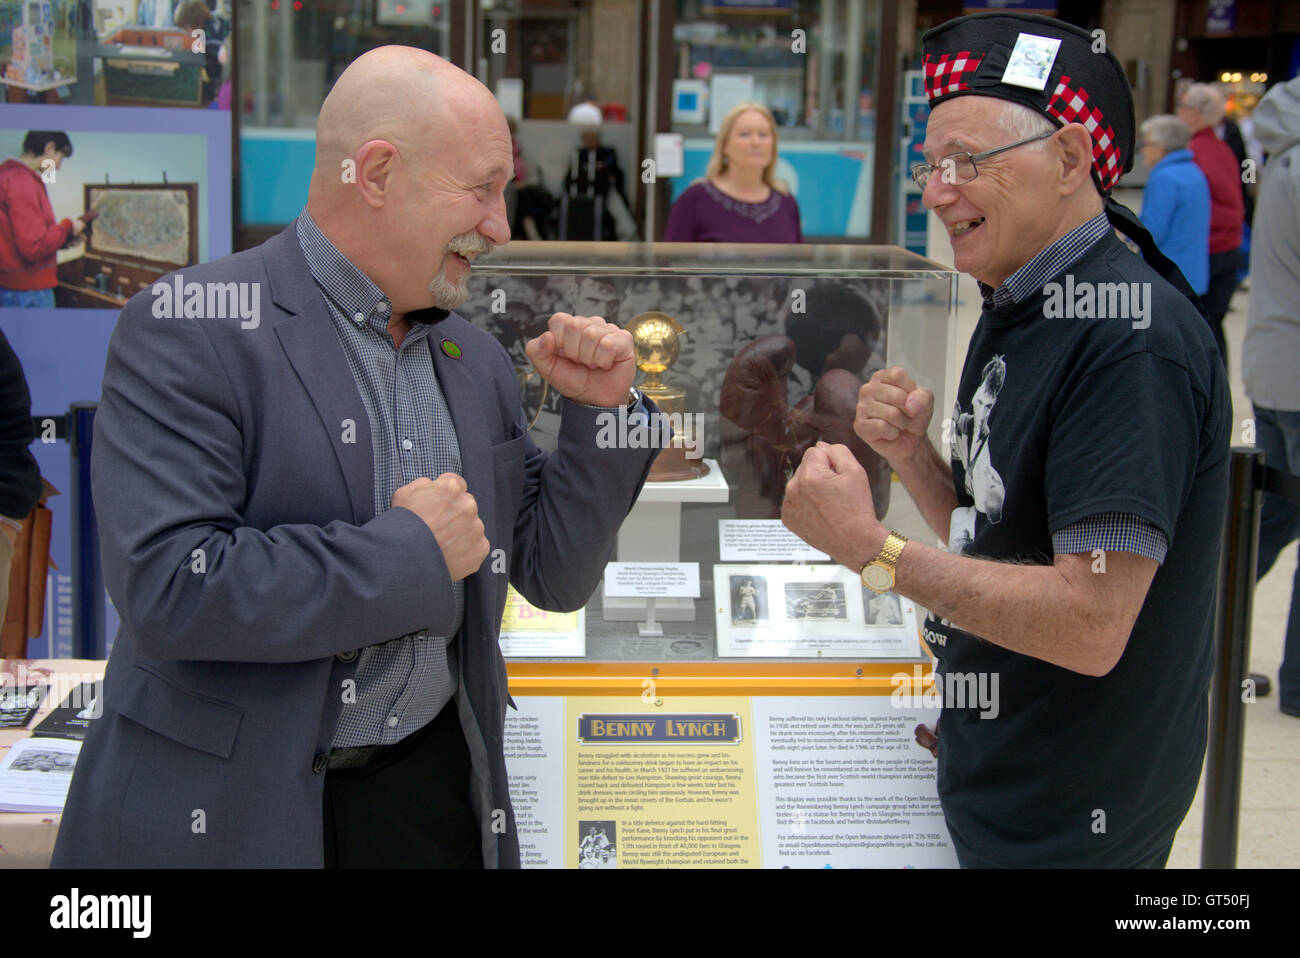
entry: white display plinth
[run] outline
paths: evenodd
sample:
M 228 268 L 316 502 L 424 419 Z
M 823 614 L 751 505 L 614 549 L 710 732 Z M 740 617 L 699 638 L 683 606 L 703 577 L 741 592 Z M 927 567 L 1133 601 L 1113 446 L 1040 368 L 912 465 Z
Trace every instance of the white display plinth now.
M 617 560 L 627 562 L 680 562 L 681 516 L 682 504 L 686 502 L 728 502 L 729 487 L 716 460 L 705 459 L 710 471 L 700 478 L 665 482 L 647 482 L 633 508 L 622 525 L 618 537 Z M 694 621 L 696 617 L 695 600 L 681 597 L 660 597 L 653 600 L 653 620 L 648 622 L 647 598 L 603 598 L 602 616 L 605 621 L 642 621 L 654 628 L 653 621 Z

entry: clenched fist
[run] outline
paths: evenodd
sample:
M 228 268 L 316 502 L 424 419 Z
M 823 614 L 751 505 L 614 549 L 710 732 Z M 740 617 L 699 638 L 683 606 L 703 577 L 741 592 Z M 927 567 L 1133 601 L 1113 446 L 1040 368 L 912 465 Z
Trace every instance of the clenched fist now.
M 874 451 L 893 465 L 908 460 L 922 445 L 933 413 L 934 397 L 932 390 L 919 387 L 901 367 L 892 367 L 876 372 L 859 392 L 853 431 Z
M 435 480 L 421 477 L 395 491 L 390 505 L 408 509 L 421 518 L 431 530 L 441 551 L 452 581 L 460 581 L 477 570 L 489 554 L 490 548 L 474 497 L 468 491 L 464 478 L 454 473 L 444 473 Z
M 541 377 L 568 399 L 588 405 L 610 407 L 626 405 L 636 372 L 635 359 L 631 334 L 599 317 L 574 316 L 566 313 L 556 313 L 551 318 L 546 332 L 526 344 L 526 352 Z

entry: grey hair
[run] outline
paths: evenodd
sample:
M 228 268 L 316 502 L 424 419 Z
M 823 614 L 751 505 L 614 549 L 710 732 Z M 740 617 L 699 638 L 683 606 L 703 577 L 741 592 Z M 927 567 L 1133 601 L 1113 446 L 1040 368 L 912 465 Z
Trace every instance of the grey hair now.
M 1143 140 L 1149 140 L 1158 145 L 1167 153 L 1186 148 L 1191 140 L 1191 132 L 1187 124 L 1177 117 L 1169 114 L 1161 114 L 1149 118 L 1140 125 L 1140 135 Z
M 996 123 L 1016 142 L 1054 131 L 1063 128 L 1046 116 L 1020 103 L 1005 101 L 997 118 Z M 1045 138 L 1026 144 L 1022 149 L 1042 151 L 1050 140 Z M 1101 197 L 1106 195 L 1096 181 L 1095 168 L 1092 177 L 1093 185 Z M 1088 158 L 1091 169 L 1093 163 L 1090 153 Z
M 1196 83 L 1188 87 L 1181 102 L 1182 106 L 1194 110 L 1200 117 L 1202 121 L 1210 125 L 1217 125 L 1225 116 L 1225 100 L 1218 88 L 1210 84 Z
M 1007 101 L 1002 104 L 1002 108 L 995 122 L 1012 138 L 1012 142 L 1028 139 L 1057 129 L 1056 124 L 1045 116 L 1020 103 Z M 1040 151 L 1045 147 L 1046 139 L 1026 145 L 1025 149 Z

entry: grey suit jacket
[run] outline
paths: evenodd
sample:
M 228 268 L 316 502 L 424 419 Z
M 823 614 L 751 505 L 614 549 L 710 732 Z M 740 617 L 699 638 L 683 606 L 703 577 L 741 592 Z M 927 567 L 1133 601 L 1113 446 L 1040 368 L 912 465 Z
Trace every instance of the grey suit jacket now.
M 323 300 L 291 228 L 258 248 L 182 271 L 185 283 L 254 283 L 261 305 L 259 326 L 232 319 L 157 319 L 147 290 L 126 304 L 111 340 L 93 441 L 92 478 L 107 585 L 122 622 L 107 666 L 102 717 L 93 722 L 75 770 L 53 857 L 54 866 L 323 866 L 322 770 L 359 648 L 422 629 L 445 634 L 454 613 L 449 575 L 431 530 L 412 511 L 398 508 L 374 516 L 370 424 Z M 503 549 L 511 582 L 531 603 L 557 612 L 585 605 L 601 575 L 619 526 L 638 495 L 656 450 L 599 449 L 595 409 L 566 403 L 557 451 L 548 457 L 526 435 L 513 365 L 494 338 L 452 313 L 435 331 L 462 347 L 459 360 L 434 347 L 435 367 L 459 437 L 465 475 L 499 567 Z M 458 709 L 472 756 L 486 866 L 517 867 L 519 856 L 502 747 L 507 675 L 497 640 L 508 582 L 491 555 L 466 582 Z

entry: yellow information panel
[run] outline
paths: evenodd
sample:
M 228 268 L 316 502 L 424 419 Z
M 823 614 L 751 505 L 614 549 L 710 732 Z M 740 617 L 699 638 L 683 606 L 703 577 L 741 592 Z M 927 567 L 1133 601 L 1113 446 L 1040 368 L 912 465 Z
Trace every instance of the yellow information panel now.
M 653 706 L 629 711 L 626 698 L 566 698 L 566 725 L 576 731 L 576 743 L 565 751 L 568 821 L 574 823 L 576 836 L 566 835 L 566 845 L 582 848 L 582 842 L 601 826 L 618 829 L 617 863 L 625 867 L 757 867 L 760 863 L 758 810 L 752 750 L 741 734 L 750 724 L 747 698 L 693 698 L 689 711 L 667 711 Z
M 532 605 L 510 585 L 507 592 L 499 639 L 503 654 L 513 656 L 543 655 L 561 657 L 582 657 L 585 652 L 585 609 L 567 613 L 547 611 Z
M 549 612 L 531 605 L 510 585 L 507 592 L 507 599 L 502 620 L 501 633 L 541 633 L 570 632 L 579 629 L 579 612 Z
M 660 695 L 651 689 L 640 695 L 528 695 L 514 692 L 518 710 L 508 713 L 505 748 L 524 867 L 634 868 L 651 867 L 956 867 L 956 861 L 937 799 L 934 757 L 913 740 L 916 724 L 934 724 L 938 711 L 921 700 L 888 695 Z

